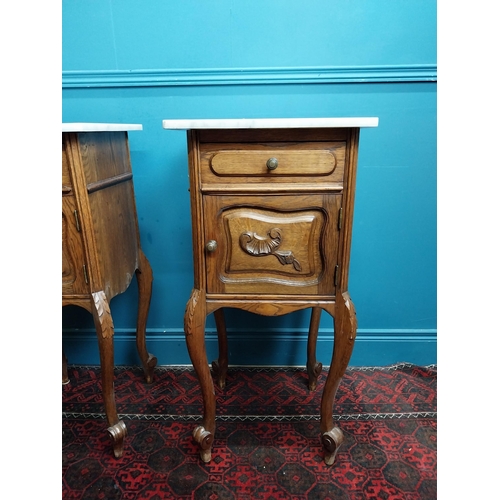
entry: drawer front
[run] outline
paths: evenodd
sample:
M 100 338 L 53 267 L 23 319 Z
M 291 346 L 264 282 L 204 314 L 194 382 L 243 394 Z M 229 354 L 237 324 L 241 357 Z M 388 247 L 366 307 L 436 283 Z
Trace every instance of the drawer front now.
M 341 195 L 290 195 L 273 196 L 203 196 L 205 219 L 205 258 L 207 274 L 207 293 L 254 294 L 311 294 L 334 295 L 334 276 L 338 250 L 338 221 L 337 217 L 341 202 Z
M 345 156 L 345 142 L 280 142 L 258 143 L 200 143 L 201 182 L 206 185 L 222 183 L 229 184 L 254 183 L 258 184 L 267 183 L 307 183 L 311 184 L 326 183 L 342 183 L 344 170 Z

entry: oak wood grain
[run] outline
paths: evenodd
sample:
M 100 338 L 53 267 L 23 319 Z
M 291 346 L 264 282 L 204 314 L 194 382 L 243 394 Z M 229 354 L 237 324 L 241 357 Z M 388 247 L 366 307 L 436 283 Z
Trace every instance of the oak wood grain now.
M 345 142 L 267 142 L 265 143 L 206 143 L 200 145 L 200 154 L 201 176 L 202 183 L 211 184 L 243 184 L 267 183 L 274 186 L 285 183 L 306 183 L 310 185 L 315 184 L 342 183 L 345 160 Z M 274 159 L 278 166 L 270 170 L 267 164 L 269 159 Z
M 205 315 L 215 312 L 219 343 L 219 358 L 213 365 L 219 387 L 224 388 L 228 362 L 228 347 L 223 308 L 236 308 L 266 316 L 279 316 L 298 310 L 312 308 L 307 357 L 307 367 L 310 389 L 315 390 L 321 366 L 316 360 L 315 352 L 321 311 L 327 311 L 334 319 L 334 355 L 323 397 L 320 428 L 325 451 L 325 462 L 331 466 L 343 438 L 342 432 L 333 424 L 332 411 L 335 394 L 352 352 L 356 328 L 354 305 L 347 293 L 359 129 L 248 129 L 232 130 L 188 130 L 188 143 L 194 273 L 194 288 L 186 308 L 185 329 L 188 351 L 199 378 L 204 408 L 202 425 L 197 426 L 193 434 L 203 461 L 210 461 L 215 429 L 215 403 L 212 378 L 208 370 L 204 339 Z
M 62 291 L 63 295 L 69 295 L 73 294 L 80 295 L 88 295 L 91 289 L 85 279 L 84 267 L 86 262 L 84 256 L 82 234 L 77 228 L 76 218 L 78 215 L 76 212 L 76 202 L 74 196 L 62 196 Z
M 208 293 L 223 293 L 308 294 L 334 294 L 334 268 L 337 262 L 338 240 L 338 231 L 336 227 L 336 215 L 340 206 L 340 195 L 308 195 L 292 196 L 207 196 L 203 197 L 205 218 L 205 241 L 215 240 L 219 246 L 212 254 L 205 252 Z M 272 250 L 252 253 L 247 250 L 252 241 L 242 245 L 241 238 L 272 240 L 268 233 L 273 230 L 280 231 L 281 239 L 278 246 Z M 288 264 L 282 256 L 287 254 L 290 258 Z
M 109 303 L 113 297 L 126 291 L 133 277 L 137 277 L 139 288 L 139 298 L 136 343 L 147 383 L 152 381 L 156 358 L 146 351 L 146 323 L 152 288 L 152 272 L 148 262 L 141 250 L 127 137 L 127 132 L 65 132 L 62 136 L 62 306 L 75 305 L 92 313 L 98 342 L 102 373 L 103 400 L 115 457 L 121 457 L 127 430 L 125 425 L 118 417 L 115 404 L 113 378 L 114 361 L 113 342 L 114 327 Z M 63 381 L 67 378 L 65 362 L 63 364 Z

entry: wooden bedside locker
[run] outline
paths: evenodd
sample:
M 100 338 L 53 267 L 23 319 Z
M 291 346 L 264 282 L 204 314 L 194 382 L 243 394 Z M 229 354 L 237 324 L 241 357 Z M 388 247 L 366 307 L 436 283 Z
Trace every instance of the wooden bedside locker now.
M 142 130 L 142 125 L 79 123 L 63 123 L 62 128 L 62 306 L 72 305 L 81 306 L 93 315 L 97 336 L 100 356 L 104 405 L 115 456 L 120 457 L 123 452 L 123 444 L 127 431 L 125 424 L 118 418 L 114 394 L 114 361 L 113 340 L 114 328 L 109 304 L 112 298 L 126 291 L 135 273 L 138 282 L 139 298 L 136 338 L 137 347 L 147 383 L 152 381 L 156 358 L 147 352 L 145 337 L 147 315 L 149 310 L 153 279 L 151 267 L 140 246 L 132 176 L 128 145 L 127 130 Z M 63 353 L 63 384 L 68 381 L 66 359 Z
M 194 288 L 186 307 L 184 326 L 188 351 L 200 383 L 204 405 L 203 422 L 192 432 L 204 462 L 210 461 L 215 428 L 215 395 L 204 344 L 206 314 L 214 313 L 219 339 L 219 358 L 213 365 L 219 386 L 224 387 L 228 364 L 224 307 L 238 308 L 262 315 L 277 316 L 312 307 L 307 354 L 307 369 L 310 389 L 314 391 L 322 365 L 316 361 L 316 342 L 321 311 L 325 309 L 334 319 L 334 352 L 322 396 L 320 429 L 327 465 L 333 464 L 337 450 L 343 440 L 343 433 L 333 422 L 334 397 L 351 356 L 357 327 L 355 308 L 348 292 L 348 273 L 353 214 L 359 127 L 377 127 L 379 118 L 321 118 L 313 119 L 170 120 L 163 120 L 163 129 L 187 129 L 195 279 Z

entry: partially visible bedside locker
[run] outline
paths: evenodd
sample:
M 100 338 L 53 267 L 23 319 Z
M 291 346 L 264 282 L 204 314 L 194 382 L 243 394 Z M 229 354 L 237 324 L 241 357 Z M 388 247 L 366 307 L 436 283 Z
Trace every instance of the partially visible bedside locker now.
M 128 130 L 142 130 L 142 125 L 131 124 L 81 123 L 62 123 L 62 306 L 74 305 L 84 308 L 93 315 L 99 349 L 101 368 L 103 400 L 115 457 L 121 457 L 127 429 L 123 421 L 119 419 L 116 408 L 114 386 L 114 350 L 113 343 L 114 327 L 109 304 L 112 298 L 126 291 L 135 275 L 138 283 L 139 298 L 136 337 L 137 348 L 147 383 L 152 382 L 154 368 L 158 360 L 148 352 L 146 346 L 146 323 L 151 299 L 153 275 L 150 265 L 141 248 L 140 243 L 128 142 Z M 63 353 L 63 383 L 69 382 L 66 359 Z

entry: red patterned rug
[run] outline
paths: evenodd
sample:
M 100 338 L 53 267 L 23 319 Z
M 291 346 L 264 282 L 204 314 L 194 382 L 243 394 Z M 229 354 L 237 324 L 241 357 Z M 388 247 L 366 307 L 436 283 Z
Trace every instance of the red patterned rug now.
M 118 411 L 128 430 L 123 457 L 115 459 L 112 452 L 102 403 L 99 367 L 69 367 L 70 384 L 63 386 L 63 423 L 62 499 L 125 499 L 129 500 L 194 499 L 360 499 L 435 499 L 437 494 L 436 433 L 436 395 L 437 371 L 435 366 L 423 367 L 402 364 L 383 368 L 348 368 L 337 393 L 334 417 L 346 436 L 332 467 L 324 465 L 319 430 L 319 407 L 326 371 L 321 375 L 316 392 L 308 392 L 306 369 L 286 368 L 230 368 L 225 391 L 216 388 L 217 402 L 217 426 L 210 464 L 202 464 L 191 434 L 202 413 L 201 397 L 194 372 L 187 368 L 157 367 L 153 384 L 145 385 L 140 368 L 120 367 L 115 368 L 115 390 Z

